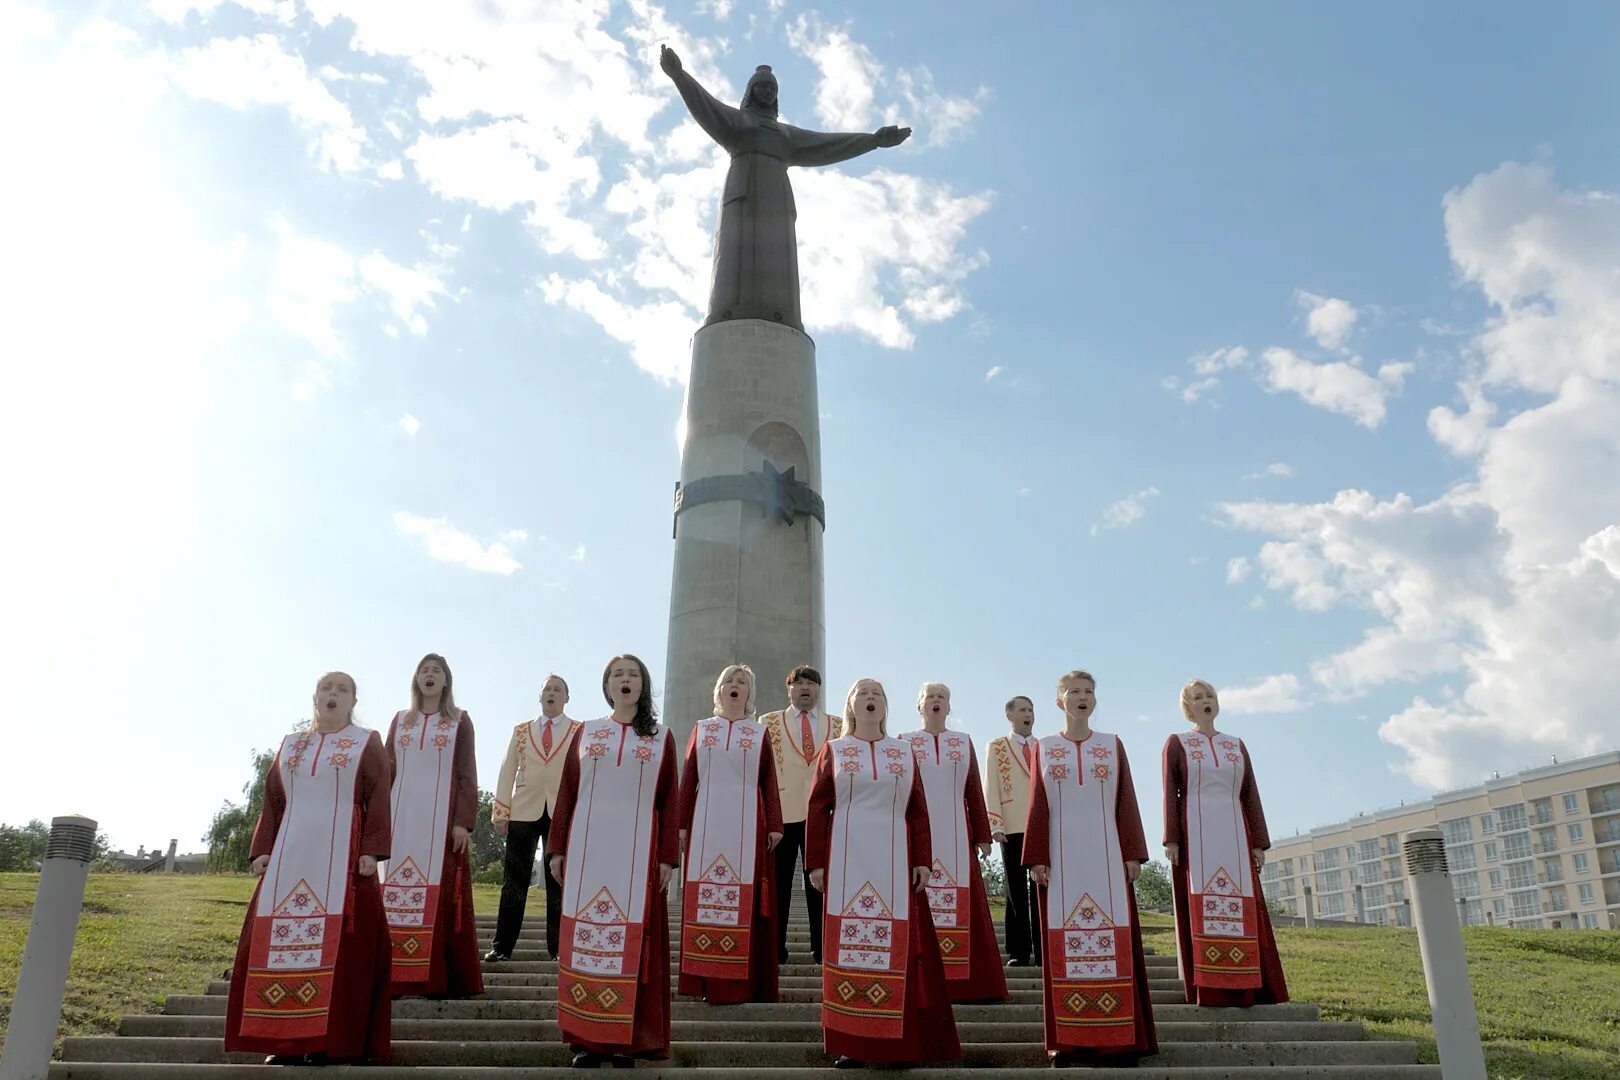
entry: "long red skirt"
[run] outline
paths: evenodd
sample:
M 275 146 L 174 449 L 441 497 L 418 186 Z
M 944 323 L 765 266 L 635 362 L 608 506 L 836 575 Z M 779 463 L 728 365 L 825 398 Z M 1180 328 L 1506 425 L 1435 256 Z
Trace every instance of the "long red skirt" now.
M 250 900 L 231 978 L 223 1049 L 227 1052 L 249 1052 L 282 1055 L 324 1054 L 333 1059 L 386 1059 L 391 1047 L 391 1002 L 390 998 L 391 944 L 376 875 L 354 878 L 352 917 L 346 917 L 335 964 L 333 999 L 326 1035 L 311 1039 L 279 1040 L 237 1035 L 240 1030 L 253 919 L 263 881 L 262 877 Z
M 967 978 L 946 981 L 951 1002 L 1000 1002 L 1008 1000 L 1009 994 L 999 946 L 990 912 L 987 896 L 977 858 L 972 858 L 971 863 L 970 898 L 971 916 L 970 928 L 969 973 Z
M 1187 1003 L 1216 1007 L 1246 1007 L 1256 1004 L 1281 1003 L 1290 999 L 1258 873 L 1251 868 L 1253 893 L 1257 900 L 1257 937 L 1260 954 L 1261 987 L 1243 990 L 1195 986 L 1194 978 L 1188 878 L 1185 866 L 1174 866 L 1172 871 L 1175 923 L 1179 969 L 1183 980 Z
M 1046 1000 L 1045 989 L 1051 982 L 1052 951 L 1045 936 L 1048 924 L 1047 911 L 1047 887 L 1037 887 L 1038 928 L 1042 935 L 1043 1017 L 1044 1044 L 1048 1053 L 1063 1052 L 1079 1059 L 1084 1063 L 1107 1064 L 1122 1057 L 1133 1059 L 1158 1052 L 1150 984 L 1134 891 L 1130 895 L 1134 1004 L 1134 1041 L 1131 1045 L 1090 1048 L 1060 1045 L 1057 1040 L 1056 1024 Z
M 391 989 L 393 996 L 416 995 L 455 998 L 467 997 L 483 993 L 484 986 L 473 907 L 472 884 L 468 852 L 456 856 L 449 850 L 454 841 L 447 838 L 446 855 L 443 871 L 448 886 L 440 889 L 427 982 L 393 983 Z
M 827 1053 L 847 1056 L 870 1064 L 941 1062 L 960 1060 L 961 1051 L 932 919 L 927 904 L 914 894 L 908 922 L 910 929 L 909 956 L 902 1033 L 898 1039 L 862 1037 L 824 1027 L 824 1047 Z
M 656 888 L 656 876 L 646 908 L 646 919 L 636 999 L 632 1023 L 632 1037 L 629 1045 L 603 1043 L 584 1039 L 565 1032 L 563 1037 L 573 1049 L 605 1054 L 657 1059 L 668 1058 L 671 1039 L 669 918 L 666 892 Z M 672 875 L 671 888 L 675 887 L 676 880 Z
M 779 1001 L 779 971 L 777 951 L 777 918 L 771 884 L 774 862 L 766 852 L 763 823 L 757 833 L 755 859 L 756 877 L 754 893 L 754 907 L 750 929 L 750 949 L 747 978 L 730 980 L 689 975 L 682 971 L 678 977 L 678 991 L 681 995 L 701 998 L 714 1005 L 753 1002 L 773 1003 Z M 681 880 L 672 877 L 671 889 L 679 888 Z

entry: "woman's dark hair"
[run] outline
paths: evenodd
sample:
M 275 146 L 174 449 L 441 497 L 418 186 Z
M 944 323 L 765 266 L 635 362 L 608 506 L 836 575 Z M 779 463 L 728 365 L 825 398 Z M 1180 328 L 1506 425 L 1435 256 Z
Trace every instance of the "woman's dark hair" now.
M 621 660 L 633 662 L 638 668 L 641 678 L 641 689 L 632 726 L 638 735 L 645 736 L 653 734 L 657 724 L 657 712 L 653 702 L 650 671 L 639 657 L 628 653 L 614 656 L 604 668 L 602 679 L 602 689 L 605 699 L 611 708 L 615 705 L 609 690 L 609 677 L 612 667 Z

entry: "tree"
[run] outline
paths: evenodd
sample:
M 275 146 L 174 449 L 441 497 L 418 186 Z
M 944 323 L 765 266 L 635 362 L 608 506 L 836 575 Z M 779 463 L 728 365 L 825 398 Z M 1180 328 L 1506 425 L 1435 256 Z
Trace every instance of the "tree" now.
M 1136 898 L 1139 908 L 1147 909 L 1170 908 L 1173 904 L 1173 890 L 1167 864 L 1156 860 L 1143 864 L 1135 885 Z
M 492 818 L 493 795 L 490 791 L 480 790 L 478 794 L 478 805 L 477 816 L 471 838 L 469 855 L 474 881 L 484 883 L 500 883 L 502 879 L 502 864 L 504 857 L 505 839 L 496 833 Z
M 246 801 L 245 806 L 226 802 L 216 814 L 204 838 L 209 848 L 207 865 L 210 872 L 247 873 L 251 862 L 251 841 L 263 805 L 266 776 L 274 758 L 273 750 L 252 751 L 253 772 L 249 783 L 242 788 Z
M 1005 895 L 1005 874 L 1002 860 L 992 851 L 992 855 L 979 857 L 979 862 L 982 878 L 985 886 L 987 897 L 999 897 Z
M 35 819 L 20 827 L 0 825 L 0 872 L 26 872 L 36 870 L 36 864 L 43 859 L 49 836 L 49 828 L 41 820 Z

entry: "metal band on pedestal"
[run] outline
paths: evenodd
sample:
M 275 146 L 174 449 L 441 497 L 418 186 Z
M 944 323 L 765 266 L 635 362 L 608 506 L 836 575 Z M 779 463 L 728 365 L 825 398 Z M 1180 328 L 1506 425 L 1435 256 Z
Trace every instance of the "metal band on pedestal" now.
M 677 535 L 679 515 L 685 510 L 708 503 L 724 501 L 737 501 L 758 503 L 766 519 L 775 518 L 791 526 L 800 515 L 814 518 L 826 529 L 824 500 L 819 493 L 795 477 L 796 466 L 780 472 L 768 459 L 763 461 L 761 472 L 704 477 L 684 484 L 677 483 L 674 498 L 672 536 Z

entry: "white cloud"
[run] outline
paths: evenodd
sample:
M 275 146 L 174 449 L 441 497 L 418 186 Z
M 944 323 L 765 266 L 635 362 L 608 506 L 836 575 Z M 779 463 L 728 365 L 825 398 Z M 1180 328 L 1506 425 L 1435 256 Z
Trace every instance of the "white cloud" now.
M 1228 584 L 1237 584 L 1247 580 L 1253 570 L 1253 565 L 1250 559 L 1243 556 L 1231 558 L 1227 563 L 1226 580 Z
M 499 539 L 508 543 L 517 543 L 526 541 L 529 537 L 527 531 L 523 529 L 512 529 L 501 533 Z
M 405 267 L 374 251 L 360 259 L 358 265 L 360 278 L 366 285 L 388 297 L 390 309 L 414 335 L 421 336 L 427 332 L 427 322 L 420 310 L 434 308 L 434 297 L 447 295 L 442 283 L 436 272 L 419 264 L 413 268 Z
M 1218 691 L 1222 711 L 1236 715 L 1245 715 L 1296 712 L 1306 705 L 1299 697 L 1300 685 L 1296 675 L 1285 673 L 1266 677 L 1251 685 L 1230 688 Z
M 1183 381 L 1179 376 L 1168 376 L 1160 380 L 1160 385 L 1166 389 L 1177 393 L 1184 403 L 1192 404 L 1219 386 L 1221 377 L 1225 372 L 1244 367 L 1249 359 L 1248 350 L 1240 345 L 1215 349 L 1209 353 L 1197 354 L 1187 360 L 1187 365 L 1192 368 L 1194 377 Z
M 1282 478 L 1289 478 L 1295 474 L 1295 470 L 1291 465 L 1281 462 L 1274 462 L 1269 464 L 1262 470 L 1244 475 L 1244 480 L 1253 480 L 1277 477 Z
M 1423 680 L 1430 685 L 1382 722 L 1380 735 L 1406 753 L 1405 771 L 1420 783 L 1443 788 L 1558 755 L 1589 753 L 1613 745 L 1612 702 L 1620 698 L 1620 416 L 1620 307 L 1614 303 L 1614 282 L 1620 279 L 1620 195 L 1561 190 L 1546 167 L 1507 164 L 1446 195 L 1446 239 L 1462 279 L 1478 287 L 1494 310 L 1482 328 L 1470 334 L 1457 394 L 1465 410 L 1436 409 L 1428 419 L 1435 442 L 1474 466 L 1474 474 L 1428 503 L 1349 489 L 1318 505 L 1252 502 L 1221 507 L 1229 523 L 1269 535 L 1255 558 L 1265 585 L 1308 611 L 1352 605 L 1369 619 L 1360 640 L 1311 664 L 1311 683 L 1325 697 L 1351 697 L 1382 686 Z
M 422 425 L 420 421 L 413 415 L 409 412 L 402 414 L 398 422 L 400 428 L 409 436 L 414 437 L 419 431 Z
M 1306 311 L 1306 328 L 1310 336 L 1324 349 L 1339 350 L 1344 346 L 1358 319 L 1358 313 L 1355 307 L 1343 299 L 1323 297 L 1301 290 L 1296 292 L 1296 300 Z
M 984 376 L 984 380 L 988 382 L 993 380 L 1003 373 L 1003 369 L 1000 365 L 990 367 Z
M 1414 369 L 1409 363 L 1389 363 L 1380 367 L 1373 377 L 1354 364 L 1342 361 L 1314 363 L 1285 348 L 1271 347 L 1263 353 L 1262 385 L 1269 393 L 1293 392 L 1310 404 L 1350 418 L 1366 428 L 1377 428 L 1385 419 L 1387 398 L 1399 392 L 1406 376 Z
M 176 85 L 188 95 L 241 110 L 256 106 L 281 106 L 317 136 L 316 150 L 319 161 L 342 172 L 353 172 L 362 165 L 366 136 L 347 108 L 318 77 L 311 73 L 302 58 L 284 50 L 275 35 L 261 34 L 253 37 L 213 38 L 204 47 L 182 50 L 173 60 L 170 73 Z
M 569 557 L 569 561 L 581 562 L 585 561 L 587 554 L 587 550 L 585 544 L 578 544 L 573 550 Z
M 1101 531 L 1127 527 L 1142 519 L 1146 512 L 1146 502 L 1160 494 L 1156 487 L 1150 486 L 1123 497 L 1105 508 L 1100 521 L 1092 526 L 1091 532 L 1093 536 L 1098 535 Z
M 404 171 L 402 163 L 397 159 L 392 159 L 378 167 L 376 175 L 379 179 L 392 181 L 404 179 Z
M 514 557 L 506 543 L 498 540 L 486 546 L 469 534 L 457 529 L 444 518 L 428 518 L 401 511 L 394 513 L 395 527 L 404 535 L 420 538 L 431 558 L 479 571 L 509 575 L 522 567 Z

